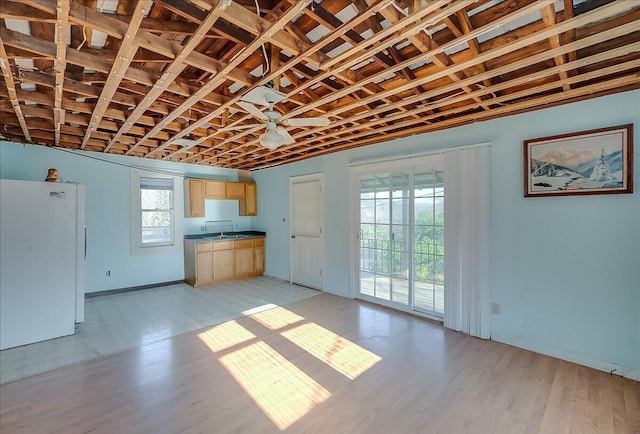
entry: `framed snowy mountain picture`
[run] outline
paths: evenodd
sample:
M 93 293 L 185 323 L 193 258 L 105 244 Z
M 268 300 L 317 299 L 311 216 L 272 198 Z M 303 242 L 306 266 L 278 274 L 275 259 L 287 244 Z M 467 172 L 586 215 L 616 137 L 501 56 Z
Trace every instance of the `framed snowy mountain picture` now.
M 524 197 L 633 193 L 633 124 L 617 126 L 547 137 L 525 140 L 523 148 L 524 156 Z

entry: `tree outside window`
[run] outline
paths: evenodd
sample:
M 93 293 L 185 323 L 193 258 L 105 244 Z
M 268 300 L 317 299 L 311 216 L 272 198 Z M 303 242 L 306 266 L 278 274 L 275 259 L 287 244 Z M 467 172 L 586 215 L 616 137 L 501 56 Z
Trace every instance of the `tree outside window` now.
M 173 222 L 174 218 L 173 207 L 173 180 L 170 178 L 156 178 L 140 177 L 140 184 L 141 224 L 141 242 L 142 246 L 173 245 Z

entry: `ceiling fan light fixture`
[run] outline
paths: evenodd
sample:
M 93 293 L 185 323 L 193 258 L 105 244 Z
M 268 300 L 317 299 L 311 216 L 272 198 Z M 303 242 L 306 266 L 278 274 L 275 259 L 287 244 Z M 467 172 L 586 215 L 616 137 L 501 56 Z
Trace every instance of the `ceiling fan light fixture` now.
M 274 131 L 267 130 L 266 132 L 260 135 L 259 140 L 260 144 L 264 147 L 270 150 L 274 150 L 280 146 L 284 144 L 284 137 L 278 133 Z

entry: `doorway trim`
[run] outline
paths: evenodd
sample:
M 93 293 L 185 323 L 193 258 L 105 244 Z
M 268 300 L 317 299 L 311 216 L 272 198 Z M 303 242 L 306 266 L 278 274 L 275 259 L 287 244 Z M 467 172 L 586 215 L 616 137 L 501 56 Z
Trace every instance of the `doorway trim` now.
M 320 262 L 320 288 L 312 288 L 324 292 L 325 288 L 324 269 L 325 271 L 324 226 L 324 205 L 325 201 L 324 180 L 324 174 L 322 172 L 295 176 L 289 176 L 289 263 L 289 283 L 293 284 L 294 266 L 293 229 L 292 225 L 293 221 L 293 185 L 296 183 L 318 181 L 320 189 L 319 201 L 318 205 L 319 211 L 319 218 L 320 232 L 319 236 Z

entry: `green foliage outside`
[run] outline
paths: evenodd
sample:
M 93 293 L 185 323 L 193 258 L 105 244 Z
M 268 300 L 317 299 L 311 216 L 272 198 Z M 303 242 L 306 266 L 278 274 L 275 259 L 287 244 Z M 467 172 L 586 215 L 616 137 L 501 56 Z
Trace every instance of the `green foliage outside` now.
M 170 241 L 171 237 L 171 216 L 172 190 L 141 189 L 142 227 L 142 242 L 146 244 L 151 243 L 160 243 Z
M 161 190 L 141 189 L 142 224 L 143 227 L 163 227 L 170 226 L 171 220 L 171 214 L 170 210 L 171 204 L 171 190 Z
M 406 237 L 410 236 L 407 225 L 362 224 L 363 235 L 361 242 L 362 251 L 361 260 L 363 270 L 406 278 L 409 266 Z M 414 263 L 416 280 L 443 284 L 444 280 L 444 213 L 436 214 L 426 211 L 421 211 L 416 217 L 414 224 Z

